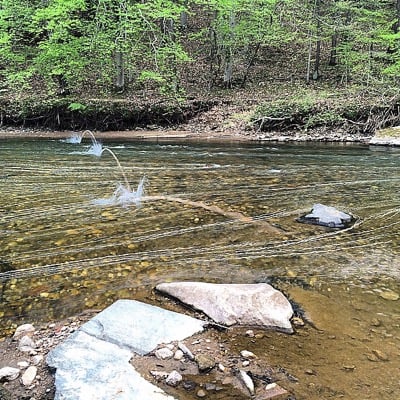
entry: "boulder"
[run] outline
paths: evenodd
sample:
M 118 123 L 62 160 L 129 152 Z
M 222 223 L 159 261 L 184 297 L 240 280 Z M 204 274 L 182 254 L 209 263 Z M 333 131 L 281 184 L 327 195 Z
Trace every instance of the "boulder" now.
M 352 222 L 353 218 L 352 216 L 336 209 L 336 208 L 317 203 L 313 205 L 311 213 L 305 215 L 297 219 L 298 222 L 306 223 L 324 226 L 332 228 L 344 228 L 348 226 Z
M 293 314 L 293 310 L 291 304 L 283 294 L 266 283 L 250 284 L 218 284 L 198 282 L 174 282 L 170 283 L 163 283 L 156 286 L 156 290 L 178 299 L 182 302 L 194 308 L 203 312 L 216 322 L 228 326 L 236 325 L 255 326 L 269 328 L 276 328 L 291 333 L 293 332 L 290 320 Z

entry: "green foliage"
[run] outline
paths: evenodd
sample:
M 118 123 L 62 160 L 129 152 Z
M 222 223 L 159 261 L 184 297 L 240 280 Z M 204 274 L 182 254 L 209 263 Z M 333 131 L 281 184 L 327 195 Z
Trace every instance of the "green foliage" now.
M 244 83 L 256 63 L 262 65 L 272 51 L 289 52 L 289 46 L 304 55 L 298 66 L 307 64 L 307 50 L 309 50 L 309 63 L 317 63 L 317 45 L 323 49 L 319 68 L 335 72 L 342 82 L 355 81 L 365 84 L 374 80 L 397 79 L 400 69 L 399 11 L 395 3 L 384 0 L 339 0 L 335 1 L 265 0 L 71 0 L 0 0 L 0 75 L 3 87 L 12 89 L 14 93 L 22 92 L 31 86 L 52 94 L 82 92 L 83 88 L 101 89 L 108 93 L 115 88 L 120 92 L 127 89 L 136 90 L 157 91 L 169 96 L 182 97 L 184 84 L 181 73 L 185 68 L 207 63 L 208 78 L 214 83 L 222 79 L 229 88 L 236 80 Z M 183 12 L 189 17 L 190 30 L 179 24 Z

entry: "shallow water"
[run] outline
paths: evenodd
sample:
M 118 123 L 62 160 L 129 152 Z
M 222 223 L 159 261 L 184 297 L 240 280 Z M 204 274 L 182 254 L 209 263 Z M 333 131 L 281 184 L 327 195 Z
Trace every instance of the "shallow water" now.
M 141 207 L 98 206 L 96 200 L 110 197 L 124 178 L 113 157 L 105 154 L 100 157 L 81 154 L 90 147 L 90 142 L 74 145 L 54 140 L 0 140 L 0 315 L 1 333 L 10 333 L 19 323 L 46 321 L 66 317 L 88 308 L 100 309 L 120 298 L 137 298 L 161 281 L 180 280 L 198 280 L 229 283 L 272 281 L 304 305 L 307 311 L 314 310 L 313 321 L 328 333 L 321 335 L 312 328 L 292 337 L 272 335 L 277 360 L 304 376 L 303 359 L 321 375 L 307 374 L 302 385 L 296 384 L 293 390 L 302 398 L 398 398 L 400 390 L 390 371 L 400 371 L 400 320 L 399 301 L 391 300 L 400 290 L 399 280 L 400 274 L 400 150 L 353 145 L 259 145 L 241 144 L 104 142 L 117 156 L 132 187 L 136 187 L 142 177 L 147 176 L 146 196 L 170 196 L 207 204 L 254 219 L 248 222 L 201 207 L 165 200 L 143 199 Z M 296 223 L 296 218 L 311 210 L 313 203 L 330 205 L 358 217 L 354 229 L 340 231 Z M 374 350 L 386 353 L 388 361 L 368 359 Z M 273 234 L 263 226 L 264 221 L 279 227 L 284 234 Z

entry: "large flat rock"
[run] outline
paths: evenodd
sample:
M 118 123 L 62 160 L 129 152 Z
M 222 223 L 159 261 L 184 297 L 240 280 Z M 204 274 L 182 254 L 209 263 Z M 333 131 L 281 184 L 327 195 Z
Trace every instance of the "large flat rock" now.
M 254 284 L 217 284 L 198 282 L 174 282 L 170 283 L 163 283 L 156 286 L 157 290 L 174 297 L 198 310 L 201 310 L 216 322 L 222 324 L 229 326 L 236 324 L 240 325 L 257 326 L 268 328 L 278 328 L 291 333 L 293 331 L 290 320 L 293 314 L 292 306 L 285 296 L 268 284 L 264 283 Z
M 57 369 L 55 378 L 56 388 L 55 400 L 156 400 L 174 400 L 159 388 L 142 378 L 129 362 L 134 353 L 145 354 L 151 351 L 159 344 L 177 340 L 181 340 L 203 330 L 204 322 L 190 317 L 132 300 L 119 300 L 85 324 L 65 341 L 50 352 L 47 357 L 48 365 Z

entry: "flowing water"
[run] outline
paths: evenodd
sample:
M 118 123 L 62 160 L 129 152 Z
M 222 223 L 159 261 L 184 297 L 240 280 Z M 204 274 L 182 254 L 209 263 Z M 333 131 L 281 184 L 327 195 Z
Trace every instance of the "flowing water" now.
M 85 155 L 90 143 L 70 144 L 54 140 L 4 140 L 0 140 L 0 332 L 8 335 L 19 323 L 48 321 L 69 316 L 89 308 L 101 309 L 120 298 L 144 298 L 158 282 L 177 280 L 198 280 L 223 283 L 273 282 L 303 306 L 321 331 L 308 327 L 291 336 L 271 333 L 253 352 L 265 352 L 271 363 L 283 365 L 301 380 L 289 384 L 299 399 L 337 398 L 388 399 L 400 398 L 399 376 L 400 360 L 400 301 L 396 300 L 400 291 L 400 149 L 347 145 L 301 145 L 189 143 L 140 143 L 131 141 L 103 143 L 119 158 L 120 169 L 114 158 L 105 153 L 100 157 Z M 310 211 L 315 202 L 333 206 L 356 217 L 357 221 L 352 229 L 339 231 L 296 222 L 296 218 Z M 100 205 L 99 199 L 109 198 L 124 179 L 121 168 L 134 188 L 146 176 L 145 195 L 140 206 Z M 270 229 L 270 225 L 280 228 L 280 234 Z

